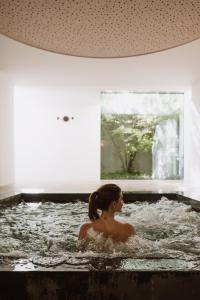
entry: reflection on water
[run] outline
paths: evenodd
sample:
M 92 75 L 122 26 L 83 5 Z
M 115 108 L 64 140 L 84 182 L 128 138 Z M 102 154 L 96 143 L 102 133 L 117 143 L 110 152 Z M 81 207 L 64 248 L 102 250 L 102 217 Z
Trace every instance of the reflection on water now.
M 125 205 L 123 213 L 117 216 L 117 219 L 123 222 L 128 222 L 134 225 L 136 229 L 137 236 L 130 238 L 126 243 L 118 242 L 114 242 L 110 239 L 106 239 L 92 230 L 89 233 L 87 243 L 77 242 L 78 233 L 80 226 L 83 222 L 87 222 L 87 204 L 81 202 L 60 204 L 50 203 L 22 203 L 14 207 L 1 210 L 0 215 L 0 253 L 1 265 L 11 264 L 15 270 L 31 270 L 51 267 L 56 267 L 56 269 L 72 269 L 81 270 L 103 269 L 107 270 L 112 269 L 138 270 L 167 269 L 198 269 L 200 264 L 200 217 L 198 213 L 192 210 L 190 206 L 174 201 L 170 201 L 164 197 L 156 203 L 138 202 Z

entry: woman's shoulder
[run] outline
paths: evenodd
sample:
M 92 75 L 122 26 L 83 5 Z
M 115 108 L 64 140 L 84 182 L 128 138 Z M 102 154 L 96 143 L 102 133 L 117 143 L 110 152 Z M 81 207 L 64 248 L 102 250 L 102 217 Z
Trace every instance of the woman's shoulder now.
M 120 231 L 122 235 L 128 237 L 136 234 L 136 232 L 134 226 L 130 225 L 132 224 L 127 223 L 123 223 L 116 220 L 115 221 L 116 227 L 119 233 Z
M 130 225 L 132 224 L 126 223 L 124 225 L 123 223 L 124 229 L 127 233 L 127 234 L 131 235 L 135 235 L 136 233 L 134 226 Z
M 135 234 L 135 230 L 134 226 L 128 223 L 123 223 L 115 220 L 118 225 L 122 228 L 122 230 L 130 234 L 131 235 Z
M 87 233 L 88 230 L 92 227 L 92 223 L 84 223 L 80 228 L 79 235 L 79 239 L 82 239 L 86 237 Z
M 129 230 L 134 229 L 134 227 L 129 223 L 125 223 L 120 220 L 121 221 L 114 219 L 114 222 L 120 226 L 121 226 L 126 229 Z

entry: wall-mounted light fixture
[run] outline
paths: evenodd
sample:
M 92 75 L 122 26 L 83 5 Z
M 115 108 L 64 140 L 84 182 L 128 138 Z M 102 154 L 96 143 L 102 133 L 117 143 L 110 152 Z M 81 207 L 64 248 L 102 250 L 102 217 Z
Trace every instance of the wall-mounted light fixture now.
M 74 120 L 74 117 L 65 116 L 61 117 L 59 117 L 58 115 L 57 120 L 61 120 L 61 118 L 64 122 L 68 122 L 71 118 L 71 120 Z

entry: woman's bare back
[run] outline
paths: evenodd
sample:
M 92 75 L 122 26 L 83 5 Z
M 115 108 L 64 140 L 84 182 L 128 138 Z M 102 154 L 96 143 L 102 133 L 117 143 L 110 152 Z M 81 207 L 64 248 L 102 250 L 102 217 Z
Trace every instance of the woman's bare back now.
M 111 218 L 105 219 L 100 217 L 100 218 L 90 223 L 83 224 L 81 227 L 79 235 L 79 239 L 84 239 L 87 235 L 87 231 L 92 228 L 92 229 L 96 231 L 96 232 L 103 233 L 103 236 L 107 238 L 109 237 L 117 241 L 125 241 L 131 236 L 135 234 L 135 230 L 133 226 L 127 223 L 125 224 L 119 222 L 114 219 L 109 219 Z

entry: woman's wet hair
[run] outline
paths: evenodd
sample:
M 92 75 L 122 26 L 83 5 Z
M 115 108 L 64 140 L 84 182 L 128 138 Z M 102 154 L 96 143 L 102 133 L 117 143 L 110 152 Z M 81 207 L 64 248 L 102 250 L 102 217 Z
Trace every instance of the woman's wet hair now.
M 119 200 L 121 190 L 120 187 L 114 184 L 106 184 L 102 186 L 98 189 L 98 190 L 92 193 L 89 198 L 89 210 L 88 214 L 91 221 L 93 221 L 99 218 L 98 209 L 103 210 L 107 210 L 112 202 L 114 201 L 118 201 L 118 198 Z

